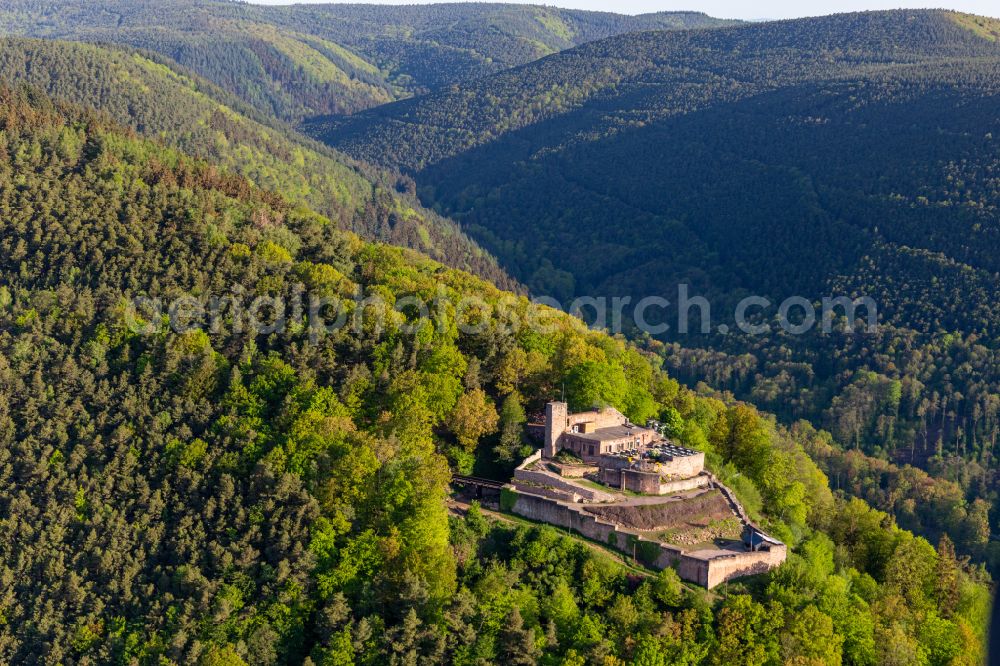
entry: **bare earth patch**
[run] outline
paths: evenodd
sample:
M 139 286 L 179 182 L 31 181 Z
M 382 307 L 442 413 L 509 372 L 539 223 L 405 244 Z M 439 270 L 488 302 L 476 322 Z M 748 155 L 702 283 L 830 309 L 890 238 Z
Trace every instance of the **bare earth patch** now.
M 712 489 L 691 498 L 675 500 L 666 500 L 662 503 L 638 505 L 595 505 L 585 506 L 584 510 L 608 521 L 628 528 L 645 531 L 666 531 L 696 529 L 703 529 L 733 516 L 729 504 L 718 490 Z

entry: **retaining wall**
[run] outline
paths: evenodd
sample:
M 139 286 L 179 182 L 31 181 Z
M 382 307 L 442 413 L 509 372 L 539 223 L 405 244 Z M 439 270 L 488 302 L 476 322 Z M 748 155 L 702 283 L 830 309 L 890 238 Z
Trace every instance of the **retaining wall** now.
M 705 472 L 711 482 L 711 485 L 719 490 L 727 500 L 733 510 L 738 516 L 743 524 L 748 525 L 754 525 L 744 508 L 739 502 L 729 488 L 723 484 L 710 472 Z
M 583 511 L 580 507 L 524 492 L 519 490 L 510 509 L 514 514 L 574 531 L 589 539 L 606 544 L 628 555 L 633 555 L 648 566 L 661 569 L 674 566 L 682 579 L 710 589 L 726 580 L 767 571 L 781 564 L 786 556 L 785 545 L 773 545 L 770 550 L 747 552 L 712 551 L 706 554 L 688 553 L 674 546 L 650 540 Z
M 669 481 L 662 482 L 659 487 L 659 494 L 664 495 L 677 493 L 704 487 L 710 484 L 710 478 L 706 475 L 700 474 L 692 478 Z
M 707 588 L 711 588 L 727 581 L 746 576 L 764 573 L 779 566 L 785 561 L 787 554 L 787 546 L 783 545 L 772 545 L 769 550 L 762 550 L 751 552 L 729 554 L 713 558 L 709 563 Z
M 594 502 L 608 502 L 613 501 L 617 498 L 609 493 L 594 489 L 586 488 L 570 481 L 564 480 L 556 474 L 549 472 L 523 469 L 517 468 L 514 473 L 514 480 L 551 487 L 584 499 Z
M 667 495 L 699 488 L 709 485 L 712 481 L 707 474 L 703 473 L 690 478 L 663 481 L 659 473 L 651 472 L 642 472 L 634 470 L 624 469 L 620 470 L 603 468 L 600 475 L 601 481 L 610 487 L 620 489 L 624 484 L 624 489 L 650 495 Z
M 588 465 L 565 465 L 549 461 L 548 465 L 561 476 L 567 478 L 581 478 L 589 474 L 594 474 L 599 472 L 599 467 Z
M 648 495 L 655 495 L 659 494 L 661 476 L 658 472 L 646 472 L 629 469 L 622 469 L 620 473 L 624 487 L 629 490 L 635 492 Z

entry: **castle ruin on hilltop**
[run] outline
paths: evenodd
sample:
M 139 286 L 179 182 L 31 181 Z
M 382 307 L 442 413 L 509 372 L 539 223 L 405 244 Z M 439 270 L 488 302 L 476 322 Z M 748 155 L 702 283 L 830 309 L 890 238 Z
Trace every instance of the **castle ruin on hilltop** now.
M 562 450 L 571 452 L 583 461 L 597 466 L 599 481 L 611 487 L 646 494 L 660 495 L 671 491 L 672 486 L 665 482 L 695 477 L 704 470 L 704 453 L 675 445 L 653 429 L 641 427 L 631 423 L 621 412 L 611 407 L 571 415 L 565 402 L 551 402 L 546 406 L 545 439 L 541 457 L 552 460 Z
M 532 426 L 543 446 L 519 465 L 512 481 L 501 494 L 501 508 L 525 517 L 565 528 L 616 549 L 653 568 L 675 567 L 682 579 L 710 588 L 729 579 L 766 572 L 784 562 L 787 546 L 764 533 L 752 521 L 731 491 L 705 469 L 705 453 L 674 444 L 654 428 L 638 426 L 612 406 L 572 414 L 566 402 L 551 402 L 546 406 L 544 423 Z

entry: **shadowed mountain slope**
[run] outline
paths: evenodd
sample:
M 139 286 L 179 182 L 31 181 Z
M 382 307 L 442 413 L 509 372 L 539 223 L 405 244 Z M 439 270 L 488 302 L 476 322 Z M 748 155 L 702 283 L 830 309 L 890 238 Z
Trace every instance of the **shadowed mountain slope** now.
M 0 659 L 5 663 L 200 664 L 560 663 L 592 655 L 628 662 L 698 661 L 725 645 L 724 662 L 738 661 L 750 631 L 765 651 L 789 661 L 896 663 L 899 653 L 934 655 L 934 663 L 979 663 L 990 590 L 984 576 L 961 563 L 947 540 L 937 549 L 861 501 L 838 499 L 799 441 L 747 405 L 726 404 L 683 389 L 636 348 L 549 311 L 545 329 L 510 327 L 511 318 L 537 321 L 543 308 L 410 251 L 362 241 L 321 216 L 238 177 L 122 128 L 97 112 L 0 86 L 0 506 L 4 536 L 0 541 Z M 561 385 L 570 385 L 574 401 L 613 401 L 637 422 L 671 408 L 688 422 L 683 441 L 697 442 L 751 515 L 798 550 L 781 569 L 728 586 L 725 600 L 683 587 L 672 568 L 657 576 L 625 567 L 549 527 L 492 522 L 472 505 L 462 518 L 448 513 L 450 465 L 467 473 L 474 455 L 488 455 L 500 424 L 519 452 L 525 411 L 540 408 Z M 484 308 L 476 326 L 459 326 L 453 309 L 419 322 L 408 307 L 362 325 L 314 329 L 313 315 L 291 306 L 285 323 L 259 328 L 247 306 L 229 304 L 215 326 L 190 306 L 217 296 L 269 296 L 294 305 L 303 284 L 316 295 L 377 294 L 391 305 L 409 298 L 455 303 L 471 296 Z M 145 308 L 143 298 L 184 304 L 179 320 Z
M 894 11 L 843 15 L 700 31 L 644 32 L 594 42 L 464 86 L 360 113 L 335 126 L 314 125 L 315 135 L 360 158 L 404 166 L 415 178 L 424 203 L 454 218 L 533 291 L 568 299 L 578 295 L 665 296 L 676 303 L 678 282 L 711 299 L 715 316 L 708 336 L 665 334 L 678 344 L 665 359 L 691 384 L 711 376 L 713 385 L 753 399 L 789 419 L 807 417 L 869 452 L 946 469 L 950 478 L 962 478 L 972 497 L 994 496 L 992 441 L 1000 432 L 1000 375 L 992 362 L 1000 329 L 1000 114 L 1000 21 L 944 11 Z M 881 326 L 876 334 L 789 335 L 775 326 L 779 301 L 795 294 L 817 304 L 823 296 L 870 296 L 877 302 Z M 772 305 L 757 316 L 771 323 L 772 336 L 718 334 L 721 323 L 735 331 L 734 304 L 750 293 L 768 297 Z M 966 462 L 945 463 L 951 453 Z
M 633 16 L 535 6 L 472 3 L 410 6 L 389 6 L 337 4 L 272 7 L 213 0 L 118 0 L 96 3 L 85 0 L 13 0 L 0 7 L 0 32 L 39 37 L 121 43 L 152 50 L 174 59 L 258 108 L 287 120 L 317 115 L 347 113 L 448 84 L 468 81 L 592 40 L 635 30 L 721 26 L 732 23 L 692 12 L 670 12 Z

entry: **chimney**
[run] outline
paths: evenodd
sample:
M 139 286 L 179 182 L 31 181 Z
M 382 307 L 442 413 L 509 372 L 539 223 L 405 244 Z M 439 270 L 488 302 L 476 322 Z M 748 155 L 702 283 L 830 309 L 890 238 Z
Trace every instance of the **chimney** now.
M 559 449 L 559 440 L 561 436 L 565 431 L 568 423 L 568 405 L 564 402 L 549 402 L 546 406 L 545 437 L 544 446 L 542 454 L 544 458 L 551 458 L 555 456 Z

